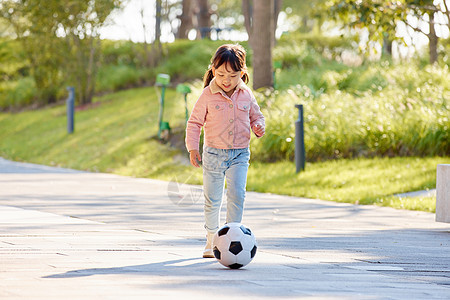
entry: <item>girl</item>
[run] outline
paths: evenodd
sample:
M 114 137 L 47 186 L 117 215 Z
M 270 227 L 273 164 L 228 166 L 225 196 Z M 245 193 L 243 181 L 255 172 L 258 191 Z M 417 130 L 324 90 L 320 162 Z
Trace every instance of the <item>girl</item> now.
M 204 75 L 204 90 L 195 104 L 187 124 L 186 135 L 186 147 L 190 154 L 190 161 L 193 166 L 199 167 L 199 161 L 203 161 L 203 177 L 205 228 L 207 232 L 207 241 L 202 257 L 213 257 L 212 244 L 212 239 L 219 226 L 220 213 L 225 177 L 227 184 L 227 223 L 236 222 L 240 223 L 242 219 L 250 154 L 249 147 L 251 128 L 257 137 L 262 137 L 265 132 L 265 121 L 253 94 L 246 84 L 249 78 L 246 65 L 246 52 L 242 46 L 226 44 L 219 47 L 211 60 L 210 67 Z M 203 160 L 199 152 L 199 141 L 202 126 L 204 129 Z

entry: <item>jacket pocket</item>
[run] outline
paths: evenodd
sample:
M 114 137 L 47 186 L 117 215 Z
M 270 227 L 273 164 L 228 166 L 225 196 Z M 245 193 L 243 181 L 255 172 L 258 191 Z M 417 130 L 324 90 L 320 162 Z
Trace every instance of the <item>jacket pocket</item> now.
M 246 102 L 245 101 L 241 102 L 238 102 L 237 105 L 236 115 L 241 124 L 243 124 L 247 127 L 249 127 L 249 118 L 250 106 L 250 102 Z
M 247 112 L 247 115 L 250 110 L 250 103 L 248 102 L 238 102 L 237 105 L 238 109 L 243 112 Z
M 224 117 L 226 113 L 226 103 L 222 102 L 215 101 L 213 102 L 208 103 L 208 107 L 207 105 L 208 110 L 207 115 L 208 113 L 207 119 L 212 120 L 214 123 L 221 122 Z

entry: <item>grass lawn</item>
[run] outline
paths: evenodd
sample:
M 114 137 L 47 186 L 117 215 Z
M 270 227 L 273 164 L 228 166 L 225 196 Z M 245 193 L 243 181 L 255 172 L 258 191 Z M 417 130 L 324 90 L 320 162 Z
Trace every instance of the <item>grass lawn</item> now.
M 67 135 L 65 108 L 64 104 L 35 111 L 26 111 L 19 113 L 0 113 L 0 156 L 8 159 L 90 171 L 114 173 L 122 175 L 169 180 L 173 178 L 195 184 L 201 184 L 202 176 L 201 170 L 189 166 L 186 152 L 160 143 L 156 138 L 159 106 L 157 94 L 152 86 L 124 91 L 95 98 L 93 106 L 75 112 L 75 133 Z M 248 179 L 248 190 L 306 197 L 343 202 L 365 204 L 373 204 L 434 212 L 435 208 L 435 198 L 400 198 L 391 196 L 396 193 L 407 192 L 435 187 L 436 175 L 436 164 L 450 163 L 450 157 L 398 157 L 348 160 L 337 160 L 306 164 L 306 171 L 296 174 L 294 162 L 284 161 L 272 163 L 251 162 Z M 169 121 L 171 127 L 180 130 L 184 129 L 184 97 L 169 88 L 166 93 L 164 120 Z
M 435 212 L 435 197 L 422 198 L 416 197 L 402 198 L 391 196 L 394 194 L 425 189 L 435 188 L 436 180 L 436 168 L 437 164 L 448 162 L 449 158 L 432 157 L 428 158 L 402 157 L 396 158 L 383 158 L 344 160 L 337 160 L 307 164 L 304 172 L 296 174 L 294 163 L 288 161 L 271 164 L 252 163 L 249 170 L 248 189 L 255 191 L 306 197 L 342 202 L 361 204 L 373 204 L 398 208 Z

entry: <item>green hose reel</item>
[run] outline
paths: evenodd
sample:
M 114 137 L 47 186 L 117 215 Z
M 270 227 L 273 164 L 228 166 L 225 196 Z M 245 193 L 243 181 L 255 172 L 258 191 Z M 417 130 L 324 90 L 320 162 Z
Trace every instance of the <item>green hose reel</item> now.
M 181 93 L 184 95 L 185 105 L 185 115 L 186 125 L 188 120 L 189 115 L 188 117 L 187 99 L 187 94 L 191 93 L 191 90 L 189 86 L 184 84 L 178 84 L 177 89 L 176 87 L 177 92 Z

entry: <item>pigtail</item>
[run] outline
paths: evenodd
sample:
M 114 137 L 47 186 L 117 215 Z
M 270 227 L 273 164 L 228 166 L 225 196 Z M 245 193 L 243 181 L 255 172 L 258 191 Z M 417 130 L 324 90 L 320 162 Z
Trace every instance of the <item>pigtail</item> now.
M 203 79 L 204 83 L 204 88 L 208 86 L 214 77 L 213 73 L 212 68 L 209 68 L 204 75 Z
M 247 72 L 245 72 L 243 76 L 241 78 L 245 84 L 248 84 L 249 80 L 249 76 Z

